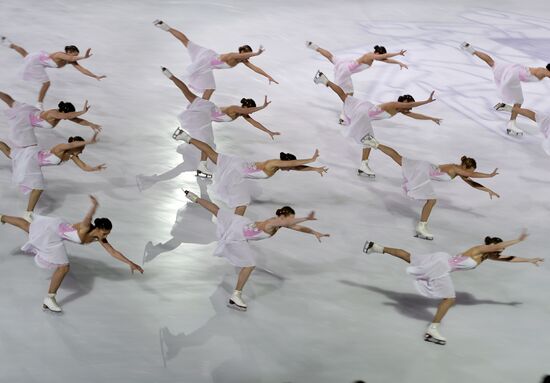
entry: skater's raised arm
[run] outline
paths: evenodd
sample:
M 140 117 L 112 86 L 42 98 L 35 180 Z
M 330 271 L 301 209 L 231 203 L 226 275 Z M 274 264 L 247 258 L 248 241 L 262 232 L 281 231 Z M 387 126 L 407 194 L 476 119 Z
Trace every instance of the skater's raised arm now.
M 230 60 L 232 59 L 240 61 L 247 60 L 253 57 L 257 56 L 261 54 L 265 51 L 261 45 L 258 50 L 258 51 L 255 52 L 251 51 L 247 52 L 245 51 L 237 53 L 229 53 L 221 55 L 221 58 L 224 59 Z M 248 49 L 250 49 L 249 46 Z
M 418 113 L 404 111 L 401 113 L 408 117 L 419 120 L 430 120 L 439 125 L 441 124 L 442 119 Z
M 286 227 L 288 228 L 304 222 L 312 220 L 316 220 L 315 215 L 313 211 L 309 213 L 307 217 L 301 218 L 295 218 L 288 220 L 287 219 L 284 223 L 278 222 L 268 222 L 266 225 L 266 231 L 268 232 L 277 229 L 281 227 Z
M 106 169 L 106 164 L 101 164 L 93 167 L 87 164 L 83 161 L 80 159 L 78 155 L 72 155 L 71 159 L 78 167 L 84 171 L 89 172 L 93 172 L 100 171 Z
M 491 199 L 494 196 L 500 199 L 500 195 L 488 188 L 479 183 L 474 181 L 467 177 L 460 176 L 464 182 L 465 182 L 472 187 L 479 190 L 484 191 L 488 193 Z
M 244 64 L 245 65 L 250 69 L 255 72 L 265 77 L 269 80 L 270 83 L 273 82 L 277 84 L 280 84 L 275 80 L 261 68 L 256 66 L 248 61 L 245 61 Z
M 330 237 L 330 234 L 324 234 L 316 231 L 308 227 L 300 225 L 293 225 L 286 228 L 296 231 L 308 234 L 311 234 L 315 236 L 318 240 L 320 243 L 322 237 Z
M 383 105 L 394 108 L 400 108 L 411 109 L 415 107 L 417 107 L 428 104 L 435 101 L 435 99 L 433 98 L 435 91 L 432 91 L 428 99 L 424 100 L 425 101 L 404 102 L 398 102 L 400 101 L 394 102 L 384 103 Z
M 95 132 L 99 132 L 102 130 L 100 125 L 96 124 L 84 119 L 77 117 L 75 118 L 70 119 L 70 121 L 80 125 L 89 127 Z
M 264 103 L 262 106 L 256 107 L 257 106 L 252 107 L 248 107 L 242 106 L 240 107 L 235 105 L 228 108 L 230 112 L 240 114 L 246 117 L 247 116 L 258 111 L 265 109 L 271 102 L 272 101 L 268 101 L 267 95 L 265 96 L 264 97 Z M 252 101 L 254 100 L 249 99 Z M 245 100 L 247 99 L 242 99 Z
M 88 48 L 84 56 L 72 55 L 67 53 L 61 52 L 56 52 L 50 55 L 51 58 L 55 60 L 55 59 L 62 60 L 66 61 L 70 63 L 74 63 L 78 61 L 79 60 L 81 60 L 89 58 L 92 54 L 90 53 L 92 49 Z
M 57 153 L 64 152 L 73 149 L 84 147 L 89 144 L 95 144 L 97 141 L 97 135 L 100 133 L 95 133 L 91 139 L 86 141 L 72 141 L 68 143 L 59 144 L 55 146 L 51 149 L 52 152 L 57 155 Z M 73 138 L 71 137 L 70 141 Z
M 315 162 L 316 160 L 319 156 L 319 151 L 317 148 L 312 158 L 308 159 L 294 160 L 271 160 L 267 161 L 267 163 L 266 167 L 267 167 L 290 168 L 308 164 L 308 163 Z
M 138 265 L 134 263 L 123 255 L 122 253 L 117 250 L 110 244 L 106 238 L 105 238 L 100 241 L 101 246 L 113 257 L 118 260 L 130 266 L 131 273 L 132 272 L 137 271 L 143 274 L 144 270 Z
M 485 245 L 479 245 L 472 248 L 463 253 L 463 255 L 472 257 L 481 255 L 489 253 L 493 253 L 500 252 L 504 250 L 508 247 L 512 246 L 524 241 L 528 236 L 527 232 L 524 230 L 518 238 L 513 240 L 503 241 L 497 243 L 493 243 Z
M 83 74 L 96 79 L 99 80 L 100 80 L 107 77 L 104 75 L 99 75 L 101 76 L 96 75 L 76 62 L 72 63 L 73 67 Z
M 90 209 L 85 216 L 80 225 L 85 231 L 89 231 L 92 225 L 92 220 L 97 210 L 98 206 L 99 205 L 97 199 L 93 196 L 91 195 L 89 196 L 92 202 L 92 205 Z

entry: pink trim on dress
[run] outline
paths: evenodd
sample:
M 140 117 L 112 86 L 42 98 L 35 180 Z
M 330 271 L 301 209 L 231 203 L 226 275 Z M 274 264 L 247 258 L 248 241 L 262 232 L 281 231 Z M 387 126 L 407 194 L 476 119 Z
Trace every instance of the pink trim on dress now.
M 373 118 L 379 115 L 384 112 L 384 110 L 378 106 L 376 106 L 372 108 L 368 111 L 368 116 L 371 118 Z
M 44 52 L 41 52 L 39 58 L 40 62 L 44 64 L 44 65 L 48 65 L 47 62 L 48 61 L 53 61 L 50 57 L 48 53 Z
M 257 168 L 255 164 L 250 164 L 245 167 L 244 166 L 243 172 L 246 174 L 244 175 L 248 175 L 262 171 L 262 170 Z
M 33 114 L 30 114 L 30 121 L 32 126 L 37 125 L 44 121 L 40 116 L 39 112 L 38 114 L 31 113 Z
M 429 176 L 432 177 L 438 177 L 442 176 L 447 173 L 441 171 L 438 167 L 434 167 L 436 168 L 431 169 L 429 173 Z
M 70 237 L 66 234 L 69 233 L 75 232 L 78 230 L 71 225 L 67 223 L 61 223 L 58 228 L 58 233 L 63 239 L 67 239 Z
M 253 225 L 248 225 L 243 228 L 243 234 L 246 239 L 254 238 L 255 237 L 261 234 L 262 230 L 259 229 Z

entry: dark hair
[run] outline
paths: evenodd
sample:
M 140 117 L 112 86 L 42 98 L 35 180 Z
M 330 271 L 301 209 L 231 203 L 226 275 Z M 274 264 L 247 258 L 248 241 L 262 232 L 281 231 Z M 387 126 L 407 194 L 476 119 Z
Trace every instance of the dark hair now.
M 462 156 L 461 159 L 461 165 L 462 165 L 469 169 L 472 168 L 477 168 L 477 164 L 475 159 L 466 156 Z
M 281 217 L 279 216 L 284 216 L 295 215 L 295 210 L 288 206 L 284 206 L 276 211 L 276 216 Z
M 386 54 L 387 52 L 386 48 L 383 46 L 376 45 L 375 47 L 374 45 L 374 53 L 381 54 Z
M 415 100 L 412 95 L 406 94 L 398 97 L 398 102 L 415 102 Z
M 58 111 L 64 113 L 76 112 L 74 111 L 76 110 L 73 104 L 69 102 L 65 102 L 61 101 L 58 105 Z
M 286 161 L 295 160 L 296 160 L 296 156 L 290 153 L 288 153 L 280 152 L 280 160 Z
M 68 139 L 68 143 L 77 142 L 83 142 L 85 141 L 82 137 L 78 136 L 73 136 Z
M 503 241 L 501 238 L 497 237 L 493 237 L 487 236 L 484 241 L 486 246 L 487 245 L 495 244 L 503 242 Z
M 241 102 L 243 108 L 244 107 L 249 108 L 256 107 L 256 104 L 254 100 L 250 98 L 242 98 L 240 102 Z
M 543 378 L 542 383 L 550 383 L 550 375 L 545 375 Z M 549 65 L 550 67 L 550 63 L 547 67 L 548 70 L 550 70 Z
M 65 53 L 74 52 L 79 53 L 79 49 L 74 45 L 67 45 L 69 46 L 65 46 L 64 51 L 65 49 Z
M 106 230 L 110 231 L 111 230 L 113 226 L 111 221 L 107 218 L 96 218 L 94 221 L 94 228 L 97 228 L 102 230 Z
M 547 63 L 546 69 L 550 71 L 550 62 L 548 65 Z M 550 381 L 550 378 L 549 379 Z
M 249 53 L 253 51 L 251 47 L 248 45 L 243 45 L 238 48 L 238 52 L 241 53 Z

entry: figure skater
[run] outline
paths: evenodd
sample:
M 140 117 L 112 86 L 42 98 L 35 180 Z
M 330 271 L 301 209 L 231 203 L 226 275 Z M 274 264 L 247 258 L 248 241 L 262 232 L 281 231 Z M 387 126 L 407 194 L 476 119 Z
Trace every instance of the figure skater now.
M 293 154 L 280 152 L 280 159 L 272 159 L 264 161 L 252 162 L 238 157 L 217 153 L 211 146 L 204 142 L 191 137 L 187 132 L 181 131 L 179 138 L 195 147 L 205 153 L 212 162 L 217 165 L 214 172 L 212 190 L 217 197 L 228 206 L 235 209 L 235 215 L 244 215 L 247 207 L 251 200 L 252 195 L 251 185 L 246 181 L 249 179 L 266 179 L 271 177 L 278 171 L 314 171 L 322 175 L 328 171 L 328 167 L 313 167 L 306 165 L 316 161 L 319 156 L 319 152 L 317 149 L 312 158 L 298 160 Z
M 92 56 L 91 49 L 87 49 L 84 56 L 79 56 L 79 49 L 73 45 L 66 46 L 63 52 L 48 53 L 44 51 L 29 54 L 24 48 L 13 43 L 3 35 L 0 39 L 1 44 L 14 50 L 24 58 L 23 79 L 27 81 L 41 82 L 42 86 L 39 92 L 37 106 L 41 111 L 43 108 L 43 101 L 50 86 L 50 80 L 45 68 L 61 68 L 68 64 L 70 64 L 80 72 L 87 76 L 100 80 L 107 77 L 103 75 L 99 76 L 94 74 L 90 71 L 79 64 L 78 61 L 86 59 Z
M 143 274 L 143 269 L 131 261 L 118 251 L 108 242 L 107 238 L 112 229 L 112 222 L 106 218 L 97 218 L 91 223 L 98 206 L 98 201 L 91 195 L 92 207 L 80 223 L 71 224 L 60 218 L 36 215 L 32 223 L 18 217 L 0 215 L 0 222 L 10 224 L 21 229 L 29 234 L 29 241 L 20 249 L 35 255 L 34 260 L 38 267 L 54 270 L 48 292 L 43 302 L 43 308 L 55 312 L 63 311 L 56 301 L 57 291 L 69 270 L 69 261 L 65 247 L 64 240 L 84 245 L 97 241 L 113 257 L 127 264 L 132 272 L 137 271 Z
M 474 188 L 488 193 L 490 198 L 494 196 L 498 198 L 501 197 L 490 189 L 472 180 L 472 178 L 491 178 L 498 174 L 498 168 L 491 173 L 486 173 L 476 172 L 477 164 L 474 158 L 462 156 L 460 164 L 449 164 L 435 165 L 430 162 L 403 157 L 393 149 L 387 146 L 380 144 L 372 136 L 368 136 L 362 141 L 367 145 L 374 149 L 378 149 L 395 161 L 399 165 L 402 167 L 403 177 L 403 189 L 406 195 L 411 198 L 417 200 L 426 200 L 425 204 L 422 210 L 421 217 L 416 227 L 416 237 L 428 240 L 433 240 L 433 235 L 428 231 L 427 222 L 433 208 L 437 201 L 435 192 L 430 181 L 450 181 L 458 176 L 469 185 Z
M 351 78 L 352 74 L 358 73 L 371 67 L 375 60 L 391 64 L 396 64 L 400 66 L 400 69 L 408 69 L 407 65 L 392 58 L 400 55 L 404 56 L 406 49 L 396 53 L 387 53 L 386 47 L 376 45 L 373 52 L 368 52 L 356 59 L 352 59 L 334 56 L 330 51 L 322 48 L 310 41 L 306 41 L 306 47 L 319 53 L 334 65 L 334 75 L 335 83 L 348 95 L 354 95 L 354 90 L 353 83 Z M 345 119 L 342 112 L 340 119 L 340 123 L 344 123 Z
M 410 264 L 406 271 L 415 278 L 415 286 L 422 296 L 442 300 L 435 315 L 424 336 L 424 340 L 442 345 L 446 345 L 446 340 L 438 331 L 440 322 L 455 302 L 455 292 L 453 283 L 450 273 L 459 270 L 472 270 L 486 260 L 509 262 L 528 262 L 537 266 L 545 260 L 541 258 L 524 258 L 512 256 L 505 256 L 501 253 L 507 248 L 523 241 L 528 237 L 524 231 L 516 240 L 504 241 L 497 237 L 486 237 L 483 245 L 474 246 L 461 254 L 453 256 L 444 252 L 439 252 L 428 254 L 413 254 L 401 249 L 385 247 L 370 241 L 366 242 L 363 251 L 368 254 L 372 253 L 389 254 L 401 259 Z
M 11 148 L 4 142 L 0 141 L 0 152 L 4 153 L 12 162 L 13 183 L 18 185 L 23 194 L 29 194 L 29 202 L 27 206 L 27 210 L 23 216 L 29 223 L 32 219 L 32 214 L 45 187 L 44 178 L 41 167 L 59 165 L 67 161 L 72 160 L 78 167 L 86 172 L 94 172 L 102 170 L 106 168 L 104 164 L 96 166 L 91 166 L 82 161 L 79 156 L 87 145 L 95 144 L 97 141 L 97 132 L 91 139 L 86 142 L 81 136 L 70 137 L 68 143 L 56 145 L 49 150 L 41 150 L 37 145 L 20 148 Z
M 304 233 L 314 235 L 320 242 L 322 237 L 328 237 L 330 234 L 323 234 L 299 224 L 308 221 L 316 220 L 314 212 L 303 218 L 296 218 L 294 210 L 288 206 L 284 206 L 276 211 L 276 216 L 262 221 L 254 222 L 247 218 L 234 214 L 231 210 L 219 208 L 216 204 L 201 198 L 189 191 L 185 190 L 186 197 L 193 202 L 198 204 L 217 217 L 217 230 L 218 244 L 213 255 L 226 258 L 233 265 L 240 268 L 237 285 L 228 303 L 228 307 L 246 312 L 247 306 L 241 295 L 242 290 L 255 267 L 256 263 L 254 254 L 248 242 L 270 238 L 276 234 L 279 229 L 283 227 Z
M 195 90 L 199 92 L 204 92 L 202 98 L 209 100 L 216 88 L 213 69 L 225 69 L 235 67 L 237 64 L 242 63 L 253 71 L 265 77 L 271 82 L 278 84 L 272 77 L 260 68 L 251 63 L 249 59 L 262 53 L 265 50 L 260 46 L 257 52 L 253 52 L 249 45 L 244 45 L 238 48 L 238 53 L 234 52 L 222 54 L 218 54 L 212 50 L 202 47 L 189 40 L 185 34 L 169 26 L 164 22 L 160 20 L 155 20 L 153 24 L 157 27 L 172 34 L 175 37 L 187 48 L 192 62 L 187 69 L 188 79 L 189 85 Z
M 546 154 L 550 155 L 550 113 L 541 112 L 537 110 L 532 109 L 522 108 L 516 105 L 513 106 L 502 103 L 498 105 L 498 111 L 506 111 L 514 113 L 521 115 L 537 123 L 539 129 L 543 135 L 542 147 Z
M 516 108 L 520 108 L 524 100 L 522 89 L 521 82 L 535 82 L 543 80 L 545 78 L 550 78 L 550 64 L 545 67 L 528 67 L 518 64 L 512 64 L 495 61 L 492 57 L 485 53 L 474 49 L 468 42 L 463 42 L 460 46 L 461 49 L 481 59 L 492 69 L 495 82 L 501 97 L 501 102 L 495 105 L 495 109 L 498 110 L 502 103 L 512 103 Z M 508 135 L 517 136 L 523 136 L 523 131 L 516 126 L 517 112 L 513 111 L 507 126 L 506 131 Z
M 176 77 L 167 68 L 162 68 L 162 72 L 179 88 L 190 103 L 186 110 L 178 116 L 181 126 L 177 128 L 173 135 L 173 139 L 181 140 L 180 135 L 185 129 L 193 135 L 213 146 L 214 142 L 213 131 L 211 121 L 223 121 L 223 115 L 228 119 L 232 115 L 238 117 L 237 113 L 244 116 L 248 116 L 253 113 L 265 109 L 270 103 L 266 95 L 263 106 L 257 107 L 253 106 L 245 107 L 231 106 L 224 113 L 214 104 L 197 96 L 189 90 L 185 83 Z M 205 153 L 200 153 L 200 161 L 197 168 L 197 175 L 209 177 L 213 176 L 207 166 L 207 157 Z M 268 131 L 271 137 L 281 133 Z
M 61 120 L 68 120 L 77 124 L 90 127 L 95 133 L 101 130 L 100 125 L 95 124 L 79 117 L 87 112 L 91 108 L 86 101 L 82 110 L 77 112 L 73 104 L 68 102 L 61 101 L 58 105 L 58 109 L 52 109 L 45 111 L 41 111 L 34 106 L 16 101 L 8 94 L 0 92 L 0 99 L 6 103 L 10 109 L 5 111 L 10 129 L 9 138 L 13 145 L 20 148 L 30 146 L 37 145 L 38 142 L 33 128 L 45 128 L 50 129 L 56 127 Z
M 347 123 L 343 125 L 342 132 L 345 137 L 349 138 L 356 143 L 363 146 L 361 166 L 358 170 L 358 175 L 364 175 L 368 177 L 375 177 L 375 173 L 370 167 L 368 163 L 371 148 L 363 144 L 361 140 L 367 135 L 374 137 L 374 133 L 371 121 L 376 120 L 388 119 L 399 113 L 411 118 L 419 120 L 430 120 L 439 125 L 442 119 L 413 112 L 411 112 L 412 109 L 435 101 L 433 97 L 434 92 L 431 93 L 429 98 L 423 101 L 416 102 L 414 98 L 410 95 L 399 96 L 397 102 L 388 102 L 376 105 L 368 101 L 359 99 L 344 92 L 342 88 L 329 80 L 322 72 L 318 71 L 314 78 L 315 84 L 322 84 L 330 88 L 339 96 L 343 103 L 343 115 Z

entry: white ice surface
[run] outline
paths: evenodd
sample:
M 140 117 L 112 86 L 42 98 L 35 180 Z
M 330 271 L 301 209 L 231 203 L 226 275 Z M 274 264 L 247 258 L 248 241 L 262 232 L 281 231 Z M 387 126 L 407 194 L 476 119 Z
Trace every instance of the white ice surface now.
M 505 1 L 261 1 L 41 1 L 5 0 L 0 3 L 0 32 L 30 50 L 56 51 L 68 44 L 93 48 L 94 56 L 81 64 L 108 78 L 98 83 L 69 68 L 49 71 L 52 81 L 45 107 L 54 107 L 59 100 L 93 104 L 87 118 L 104 126 L 100 144 L 86 149 L 83 158 L 92 164 L 107 162 L 108 170 L 99 174 L 82 173 L 74 165 L 45 169 L 49 186 L 37 210 L 78 221 L 89 207 L 87 194 L 97 195 L 101 204 L 98 214 L 114 221 L 111 243 L 139 263 L 147 242 L 166 243 L 162 254 L 145 266 L 145 275 L 131 275 L 125 266 L 106 255 L 98 245 L 69 246 L 72 271 L 57 295 L 65 311 L 61 317 L 40 312 L 40 303 L 49 283 L 48 276 L 18 250 L 27 237 L 14 227 L 0 226 L 0 382 L 266 382 L 349 382 L 360 378 L 375 382 L 535 382 L 550 369 L 550 266 L 485 262 L 477 270 L 454 274 L 458 301 L 443 323 L 442 332 L 449 340 L 445 348 L 421 341 L 437 303 L 418 296 L 402 262 L 385 255 L 366 256 L 360 251 L 366 238 L 414 252 L 461 252 L 490 235 L 512 238 L 528 227 L 530 240 L 506 252 L 518 256 L 548 256 L 550 158 L 543 153 L 535 125 L 520 117 L 518 125 L 528 132 L 521 141 L 504 136 L 503 129 L 507 116 L 490 108 L 498 101 L 489 68 L 455 48 L 464 39 L 501 59 L 531 65 L 545 65 L 548 61 L 550 6 L 545 0 Z M 244 96 L 260 100 L 267 93 L 274 103 L 255 117 L 269 128 L 283 132 L 274 142 L 242 121 L 214 126 L 218 150 L 254 159 L 274 158 L 283 150 L 303 157 L 320 148 L 322 163 L 331 169 L 324 179 L 314 174 L 282 174 L 261 183 L 265 193 L 246 213 L 252 218 L 265 218 L 284 203 L 293 205 L 301 215 L 315 209 L 319 219 L 310 226 L 332 234 L 320 244 L 312 237 L 282 230 L 274 239 L 256 244 L 260 264 L 243 293 L 250 306 L 246 314 L 224 307 L 235 281 L 235 270 L 222 259 L 213 258 L 214 224 L 201 208 L 187 204 L 179 187 L 200 191 L 192 173 L 177 176 L 140 194 L 135 185 L 135 174 L 164 173 L 182 161 L 170 136 L 187 101 L 159 71 L 161 64 L 182 75 L 189 59 L 184 47 L 168 34 L 152 26 L 154 18 L 162 18 L 200 44 L 225 53 L 244 43 L 266 46 L 266 53 L 252 60 L 281 82 L 275 86 L 243 67 L 216 72 L 218 88 L 212 100 L 221 105 L 236 103 Z M 421 206 L 402 195 L 400 169 L 384 155 L 374 152 L 370 163 L 377 173 L 376 181 L 355 176 L 360 150 L 343 139 L 336 123 L 341 104 L 334 94 L 311 81 L 317 68 L 332 76 L 330 63 L 303 45 L 307 39 L 340 54 L 356 55 L 382 43 L 390 50 L 407 49 L 408 71 L 380 63 L 354 77 L 357 96 L 374 101 L 389 101 L 406 92 L 421 100 L 434 88 L 438 101 L 417 111 L 444 118 L 441 126 L 400 116 L 374 124 L 378 139 L 408 156 L 443 163 L 456 161 L 464 154 L 475 157 L 482 172 L 498 167 L 501 174 L 484 182 L 502 195 L 497 201 L 457 180 L 436 186 L 441 197 L 429 223 L 436 240 L 424 241 L 411 237 Z M 19 100 L 34 103 L 39 86 L 18 79 L 22 59 L 13 51 L 0 47 L 0 88 Z M 27 202 L 11 184 L 10 162 L 0 157 L 0 213 L 19 214 Z M 57 130 L 38 133 L 46 148 L 76 134 L 89 135 L 88 131 L 63 121 Z M 550 81 L 525 85 L 526 106 L 548 108 Z M 5 117 L 0 115 L 0 137 L 8 135 Z

